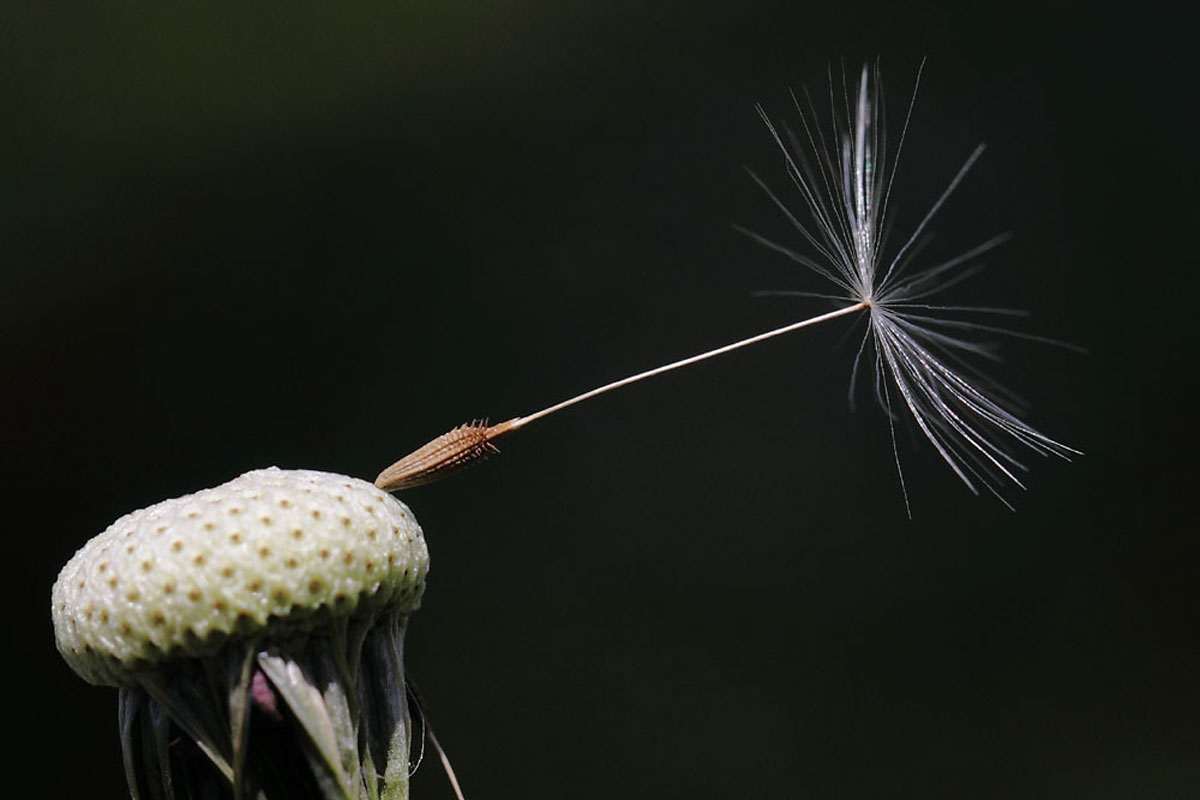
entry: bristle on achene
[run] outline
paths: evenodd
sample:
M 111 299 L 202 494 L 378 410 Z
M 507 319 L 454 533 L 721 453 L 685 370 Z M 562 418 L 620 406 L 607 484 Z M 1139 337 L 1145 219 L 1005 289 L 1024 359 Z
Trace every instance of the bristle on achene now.
M 519 417 L 490 427 L 486 420 L 477 420 L 458 426 L 424 445 L 396 462 L 381 472 L 374 482 L 377 487 L 389 492 L 406 489 L 434 482 L 475 462 L 482 460 L 499 451 L 492 441 L 515 428 Z

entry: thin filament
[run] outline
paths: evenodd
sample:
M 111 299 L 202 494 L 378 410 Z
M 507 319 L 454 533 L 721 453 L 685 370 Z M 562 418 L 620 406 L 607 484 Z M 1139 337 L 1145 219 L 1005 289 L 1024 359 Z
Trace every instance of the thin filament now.
M 512 420 L 511 429 L 519 428 L 535 420 L 612 390 L 643 380 L 647 378 L 683 367 L 815 324 L 863 310 L 869 306 L 866 302 L 860 302 L 831 312 L 793 323 L 692 356 L 682 359 L 608 383 L 565 400 L 528 415 Z

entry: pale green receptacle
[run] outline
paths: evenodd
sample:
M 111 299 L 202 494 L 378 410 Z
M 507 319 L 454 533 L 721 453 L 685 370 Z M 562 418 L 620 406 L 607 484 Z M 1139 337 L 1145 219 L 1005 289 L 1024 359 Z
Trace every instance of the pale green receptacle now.
M 268 469 L 251 472 L 220 486 L 127 514 L 84 546 L 62 570 L 51 594 L 57 647 L 74 670 L 89 682 L 120 687 L 120 723 L 127 778 L 135 798 L 180 796 L 293 797 L 306 790 L 322 798 L 399 798 L 407 796 L 410 725 L 403 661 L 403 639 L 408 616 L 419 607 L 429 562 L 421 529 L 406 506 L 366 481 L 320 472 Z M 181 733 L 195 748 L 171 747 Z

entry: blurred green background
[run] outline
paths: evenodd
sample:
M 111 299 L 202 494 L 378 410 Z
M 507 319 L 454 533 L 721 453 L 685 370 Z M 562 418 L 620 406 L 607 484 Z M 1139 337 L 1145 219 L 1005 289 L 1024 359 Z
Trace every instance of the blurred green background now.
M 1040 346 L 1006 345 L 1004 378 L 1031 401 L 1033 424 L 1089 453 L 1074 465 L 1037 461 L 1016 513 L 967 493 L 907 426 L 898 437 L 916 519 L 906 520 L 883 415 L 866 401 L 851 414 L 844 395 L 857 338 L 844 320 L 630 389 L 531 426 L 489 464 L 403 497 L 424 525 L 434 564 L 424 607 L 410 629 L 410 666 L 470 797 L 1187 797 L 1200 785 L 1194 433 L 1194 312 L 1164 310 L 1162 297 L 1185 297 L 1191 266 L 1173 251 L 1196 184 L 1179 126 L 1178 65 L 1146 81 L 1167 41 L 1081 5 L 1051 4 L 1031 13 L 927 4 L 671 3 L 422 3 L 9 4 L 1 29 L 5 119 L 0 141 L 0 342 L 7 538 L 13 566 L 6 643 L 18 684 L 9 710 L 25 748 L 59 766 L 38 773 L 49 798 L 122 795 L 114 691 L 83 685 L 54 652 L 47 605 L 50 583 L 74 550 L 124 512 L 270 464 L 371 476 L 411 448 L 471 417 L 509 418 L 620 375 L 827 309 L 817 301 L 751 299 L 754 288 L 823 289 L 819 281 L 734 232 L 733 222 L 793 244 L 795 237 L 743 168 L 784 189 L 782 166 L 752 104 L 788 119 L 788 87 L 823 88 L 826 66 L 880 57 L 897 121 L 922 55 L 930 57 L 897 183 L 901 229 L 914 224 L 979 140 L 991 147 L 940 218 L 930 257 L 956 254 L 1002 230 L 1016 235 L 956 300 L 1031 308 L 1030 330 L 1088 345 L 1086 358 Z M 450 797 L 436 763 L 418 774 L 415 797 Z

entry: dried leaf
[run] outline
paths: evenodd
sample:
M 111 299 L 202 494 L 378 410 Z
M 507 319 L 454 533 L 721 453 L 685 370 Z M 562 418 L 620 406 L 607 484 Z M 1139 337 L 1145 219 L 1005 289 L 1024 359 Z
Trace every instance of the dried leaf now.
M 170 716 L 171 720 L 193 739 L 201 750 L 232 785 L 233 770 L 219 743 L 218 735 L 214 732 L 211 714 L 206 712 L 204 704 L 199 704 L 184 691 L 170 686 L 159 676 L 148 673 L 138 676 L 141 686 Z M 178 684 L 185 688 L 190 685 L 188 681 L 182 681 Z
M 305 675 L 297 662 L 271 652 L 261 652 L 258 656 L 258 663 L 288 706 L 307 734 L 305 751 L 321 789 L 329 800 L 355 800 L 341 762 L 335 727 L 320 691 Z

